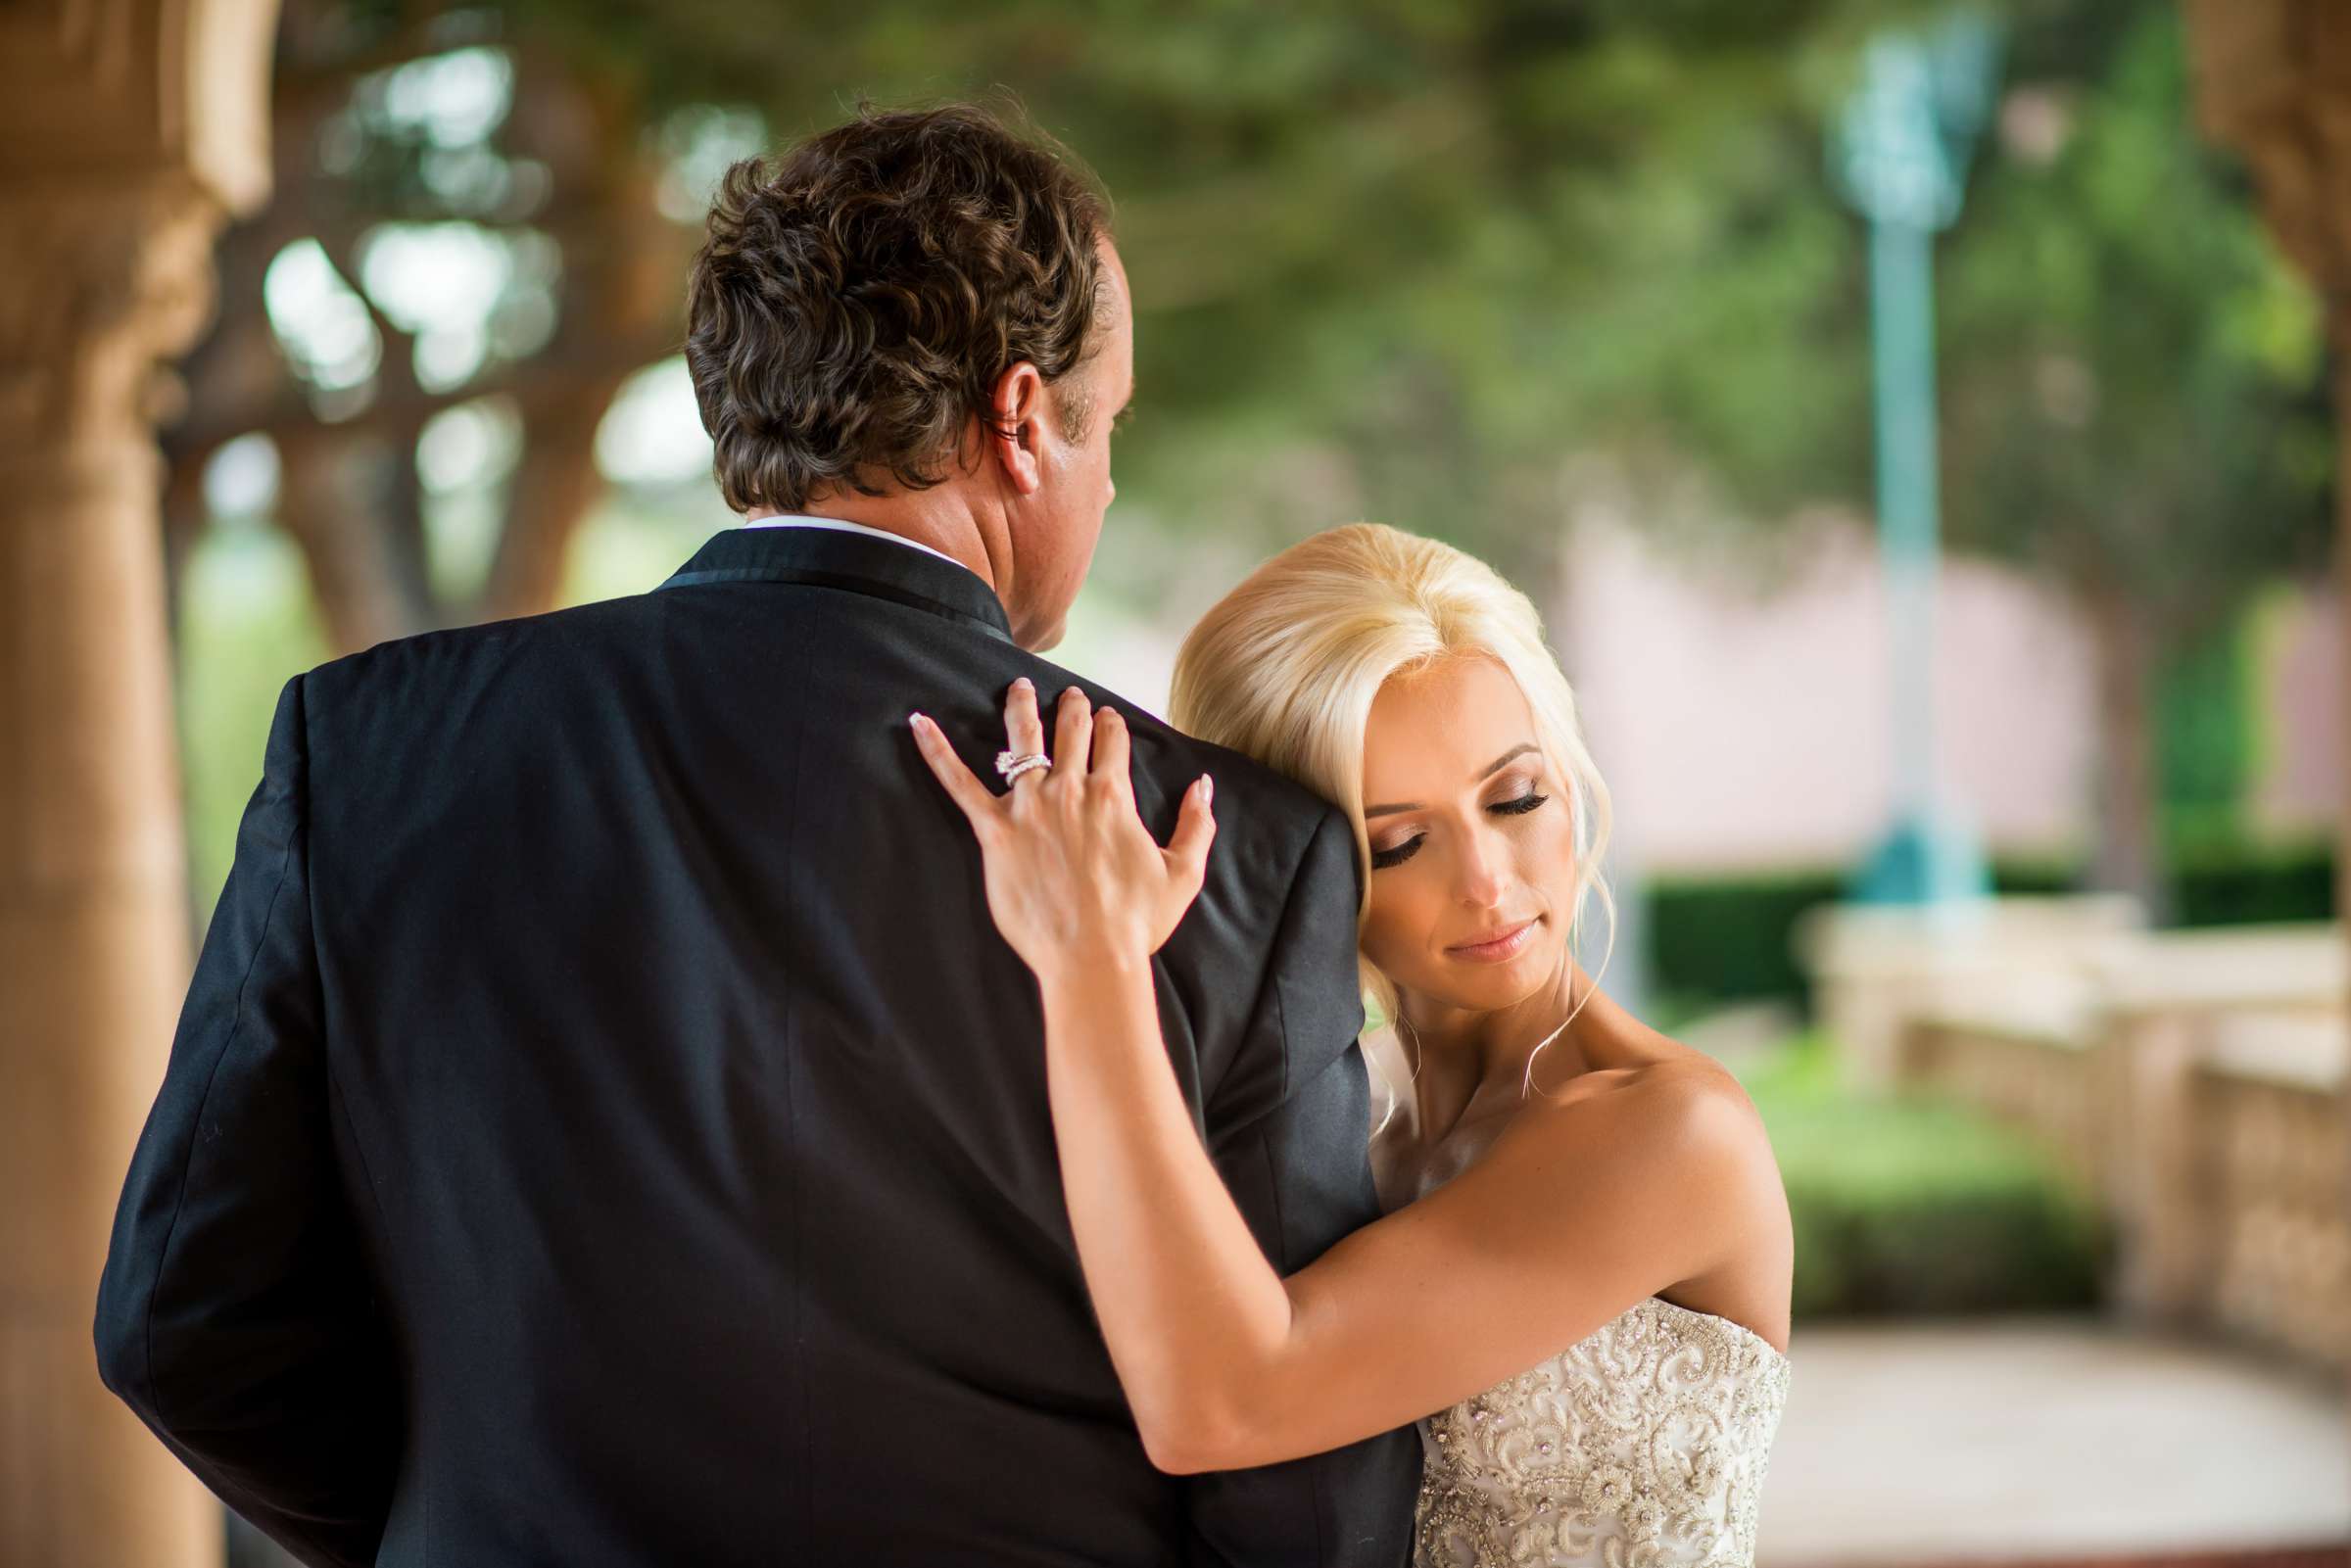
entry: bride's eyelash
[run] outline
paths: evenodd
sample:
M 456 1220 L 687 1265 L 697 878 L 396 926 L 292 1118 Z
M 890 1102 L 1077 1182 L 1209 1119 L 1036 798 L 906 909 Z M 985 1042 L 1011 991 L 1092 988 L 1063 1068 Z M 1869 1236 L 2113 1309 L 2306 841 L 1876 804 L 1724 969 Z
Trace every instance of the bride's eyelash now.
M 1402 864 L 1416 853 L 1426 834 L 1416 834 L 1411 838 L 1384 849 L 1375 849 L 1370 856 L 1373 869 L 1382 869 Z M 1523 796 L 1490 805 L 1487 809 L 1500 814 L 1520 815 L 1536 809 L 1550 799 L 1548 795 L 1531 791 Z

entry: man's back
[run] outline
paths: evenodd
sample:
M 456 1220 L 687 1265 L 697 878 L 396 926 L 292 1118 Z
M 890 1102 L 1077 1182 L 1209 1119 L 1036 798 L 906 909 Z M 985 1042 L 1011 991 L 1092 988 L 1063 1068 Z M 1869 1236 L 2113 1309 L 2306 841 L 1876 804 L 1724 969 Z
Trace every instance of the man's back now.
M 993 594 L 965 569 L 890 542 L 782 528 L 722 534 L 660 592 L 570 612 L 384 645 L 291 686 L 239 855 L 120 1218 L 99 1327 L 110 1379 L 231 1502 L 318 1561 L 362 1561 L 373 1507 L 387 1563 L 1401 1561 L 1418 1453 L 1410 1432 L 1263 1472 L 1178 1479 L 1147 1463 L 1086 1304 L 1053 1153 L 1034 981 L 993 930 L 968 828 L 919 764 L 904 720 L 919 705 L 984 760 L 1008 682 L 1027 673 L 1049 697 L 1068 678 L 1010 643 Z M 1158 959 L 1163 1024 L 1222 1168 L 1276 1266 L 1292 1271 L 1373 1214 L 1353 986 L 1353 851 L 1340 817 L 1284 781 L 1134 715 L 1137 802 L 1163 838 L 1184 783 L 1215 770 L 1222 826 L 1203 897 Z M 314 1347 L 240 1392 L 215 1325 L 232 1320 L 269 1355 Z M 268 1436 L 310 1431 L 303 1452 L 273 1452 Z M 253 1431 L 208 1452 L 216 1426 Z

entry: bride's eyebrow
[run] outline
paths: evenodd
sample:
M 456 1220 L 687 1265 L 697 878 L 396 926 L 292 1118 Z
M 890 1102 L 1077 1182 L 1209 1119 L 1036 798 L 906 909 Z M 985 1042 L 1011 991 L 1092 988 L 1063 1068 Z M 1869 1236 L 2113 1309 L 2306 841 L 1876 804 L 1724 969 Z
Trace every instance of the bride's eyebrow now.
M 1519 756 L 1538 749 L 1534 742 L 1523 742 L 1491 763 L 1476 776 L 1480 782 Z M 1364 814 L 1367 820 L 1375 817 L 1424 809 L 1420 802 L 1385 804 L 1365 807 Z

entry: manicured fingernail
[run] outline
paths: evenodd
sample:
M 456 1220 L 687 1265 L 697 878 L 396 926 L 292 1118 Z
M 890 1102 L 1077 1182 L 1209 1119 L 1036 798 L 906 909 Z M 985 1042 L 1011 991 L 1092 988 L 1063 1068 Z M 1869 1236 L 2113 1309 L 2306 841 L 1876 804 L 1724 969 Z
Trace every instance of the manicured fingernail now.
M 909 713 L 909 724 L 919 731 L 931 722 L 925 715 L 918 711 Z
M 1200 793 L 1203 804 L 1209 804 L 1213 799 L 1214 784 L 1213 779 L 1210 775 L 1204 774 L 1198 779 Z
M 1033 689 L 1032 681 L 1026 677 L 1017 678 L 1012 684 L 1015 689 Z

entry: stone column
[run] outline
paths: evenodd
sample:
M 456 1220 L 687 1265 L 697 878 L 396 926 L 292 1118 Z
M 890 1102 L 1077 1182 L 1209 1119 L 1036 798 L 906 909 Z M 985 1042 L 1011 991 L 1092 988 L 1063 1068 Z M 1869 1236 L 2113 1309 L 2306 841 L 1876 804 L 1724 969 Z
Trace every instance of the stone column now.
M 89 1325 L 112 1208 L 143 1112 L 158 1082 L 188 963 L 183 862 L 157 512 L 161 465 L 150 433 L 152 371 L 159 353 L 184 345 L 200 323 L 216 208 L 185 181 L 159 180 L 133 190 L 13 192 L 0 199 L 0 1415 L 10 1430 L 0 1446 L 0 1560 L 29 1563 L 198 1563 L 217 1522 L 201 1490 L 96 1381 Z
M 230 0 L 194 7 L 159 0 L 18 0 L 0 9 L 0 1564 L 46 1568 L 198 1568 L 220 1561 L 219 1506 L 98 1382 L 91 1335 L 96 1284 L 132 1143 L 159 1080 L 191 959 L 161 551 L 161 464 L 152 432 L 171 394 L 158 363 L 190 345 L 211 305 L 211 244 L 227 213 L 260 200 L 267 166 L 260 155 L 275 0 Z

